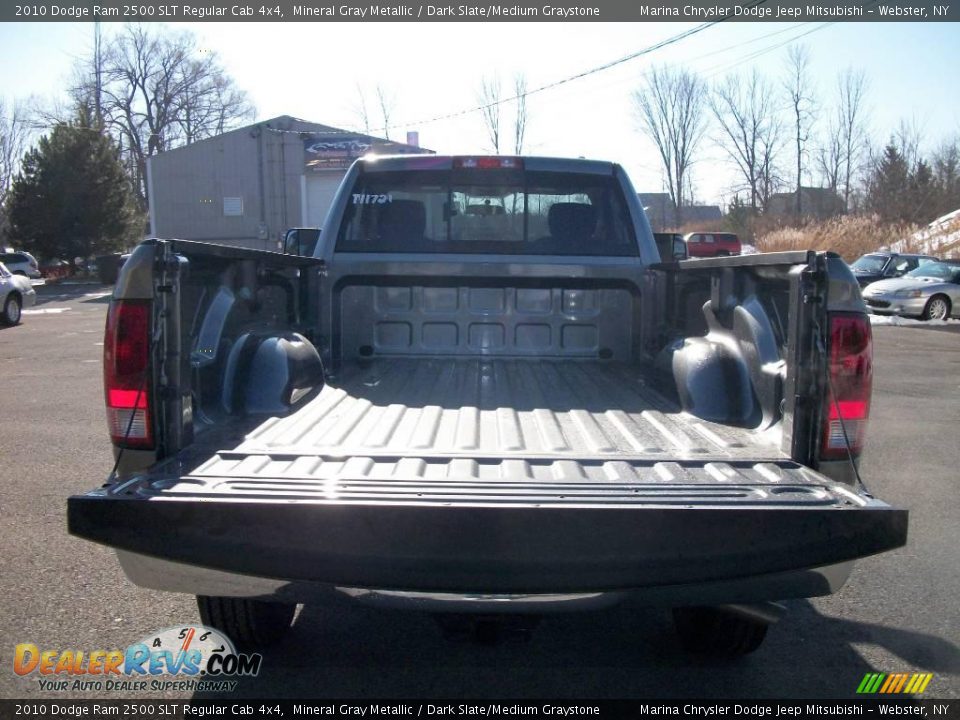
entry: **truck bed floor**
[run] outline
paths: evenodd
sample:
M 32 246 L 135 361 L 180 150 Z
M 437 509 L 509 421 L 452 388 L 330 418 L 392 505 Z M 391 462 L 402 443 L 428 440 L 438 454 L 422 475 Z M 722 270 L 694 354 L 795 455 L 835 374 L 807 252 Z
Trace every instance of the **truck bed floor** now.
M 611 363 L 568 361 L 407 358 L 377 360 L 349 367 L 301 409 L 288 417 L 271 419 L 250 433 L 236 449 L 218 454 L 200 470 L 203 474 L 242 475 L 314 475 L 317 471 L 355 477 L 440 475 L 482 479 L 603 481 L 606 475 L 622 480 L 634 463 L 659 467 L 663 480 L 684 481 L 684 459 L 703 468 L 703 463 L 750 460 L 752 464 L 784 459 L 777 446 L 751 430 L 706 422 L 681 412 L 634 368 Z M 283 456 L 284 467 L 263 467 Z

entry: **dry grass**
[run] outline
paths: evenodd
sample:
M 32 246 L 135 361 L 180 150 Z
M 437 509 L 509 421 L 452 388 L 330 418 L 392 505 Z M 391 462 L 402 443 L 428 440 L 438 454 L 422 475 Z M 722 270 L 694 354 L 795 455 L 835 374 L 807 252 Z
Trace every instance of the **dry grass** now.
M 812 249 L 833 251 L 839 254 L 849 263 L 863 255 L 912 236 L 919 228 L 915 226 L 882 222 L 875 216 L 843 216 L 819 222 L 812 222 L 797 228 L 785 227 L 757 236 L 755 243 L 758 251 L 765 252 Z M 919 249 L 908 239 L 900 252 L 911 252 Z

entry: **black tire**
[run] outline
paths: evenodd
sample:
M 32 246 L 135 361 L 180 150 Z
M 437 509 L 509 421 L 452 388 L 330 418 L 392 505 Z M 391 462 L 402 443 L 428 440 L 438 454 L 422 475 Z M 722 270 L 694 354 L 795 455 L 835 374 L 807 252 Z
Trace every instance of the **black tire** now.
M 282 638 L 290 628 L 296 609 L 296 605 L 228 597 L 197 596 L 197 600 L 201 622 L 205 625 L 223 631 L 239 648 L 253 649 L 274 644 Z
M 731 256 L 729 252 L 725 250 L 722 250 L 717 252 L 715 256 L 718 257 L 726 257 Z
M 16 325 L 20 322 L 22 314 L 22 302 L 20 296 L 15 292 L 11 292 L 4 303 L 2 318 L 3 323 L 7 325 Z
M 748 654 L 759 648 L 767 634 L 768 624 L 759 620 L 754 620 L 716 607 L 685 607 L 673 609 L 674 624 L 684 650 L 691 654 L 715 657 L 736 657 Z
M 934 295 L 927 303 L 924 309 L 922 317 L 925 320 L 945 320 L 949 319 L 951 312 L 951 306 L 949 298 L 944 295 Z

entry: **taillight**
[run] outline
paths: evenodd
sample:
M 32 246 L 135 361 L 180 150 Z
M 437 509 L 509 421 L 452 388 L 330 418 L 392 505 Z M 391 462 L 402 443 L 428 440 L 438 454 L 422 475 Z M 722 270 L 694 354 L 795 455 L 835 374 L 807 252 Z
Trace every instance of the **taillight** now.
M 104 382 L 107 418 L 110 436 L 114 444 L 137 448 L 153 448 L 150 406 L 150 380 L 149 373 L 151 306 L 149 301 L 121 301 L 112 301 L 108 312 L 104 342 Z
M 857 313 L 831 313 L 829 325 L 828 369 L 830 380 L 824 412 L 824 423 L 821 458 L 827 460 L 846 459 L 848 455 L 847 441 L 849 441 L 849 453 L 855 456 L 860 454 L 864 445 L 872 387 L 872 334 L 869 320 L 866 315 Z
M 516 157 L 490 156 L 484 157 L 462 157 L 454 158 L 453 165 L 456 168 L 495 169 L 523 169 L 523 159 Z

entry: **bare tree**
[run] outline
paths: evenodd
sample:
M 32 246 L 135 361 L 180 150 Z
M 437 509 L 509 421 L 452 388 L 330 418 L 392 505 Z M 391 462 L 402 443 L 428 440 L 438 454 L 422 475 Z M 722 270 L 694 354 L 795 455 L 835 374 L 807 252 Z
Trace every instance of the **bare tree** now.
M 27 149 L 27 145 L 31 134 L 31 128 L 26 105 L 21 102 L 14 102 L 9 106 L 0 98 L 0 233 L 2 233 L 6 224 L 4 210 L 6 199 L 19 168 L 20 161 Z
M 844 164 L 844 145 L 840 129 L 836 120 L 831 120 L 829 124 L 823 141 L 816 150 L 816 164 L 824 183 L 834 192 L 838 191 Z
M 529 121 L 529 116 L 527 102 L 527 81 L 524 73 L 519 73 L 514 76 L 514 92 L 516 99 L 514 129 L 514 155 L 522 155 Z
M 656 145 L 663 164 L 670 196 L 677 210 L 677 222 L 682 224 L 682 207 L 692 185 L 690 177 L 698 146 L 705 132 L 707 120 L 707 86 L 700 77 L 682 68 L 660 67 L 647 72 L 645 87 L 634 92 L 633 99 L 636 113 L 643 129 Z
M 920 158 L 920 148 L 922 132 L 916 117 L 912 115 L 910 119 L 902 118 L 892 135 L 891 142 L 907 163 L 908 168 L 913 168 Z
M 201 53 L 192 34 L 174 34 L 148 26 L 132 25 L 105 44 L 96 36 L 92 55 L 78 61 L 71 93 L 74 106 L 69 110 L 72 116 L 76 107 L 99 108 L 103 128 L 115 137 L 121 148 L 142 204 L 146 203 L 145 175 L 147 158 L 171 148 L 221 133 L 254 116 L 254 110 L 245 93 L 238 89 L 224 70 L 214 53 Z
M 842 158 L 844 195 L 844 208 L 849 213 L 853 178 L 858 169 L 866 149 L 865 100 L 868 87 L 866 77 L 862 70 L 858 71 L 848 68 L 839 77 L 839 107 L 838 111 L 839 129 L 839 140 L 841 147 Z
M 357 82 L 356 89 L 356 99 L 352 107 L 353 113 L 356 117 L 359 125 L 365 134 L 369 135 L 371 130 L 371 115 L 366 93 L 361 85 Z
M 776 100 L 772 86 L 755 70 L 745 77 L 730 75 L 716 88 L 710 98 L 710 106 L 722 132 L 719 143 L 736 166 L 750 194 L 750 208 L 755 215 L 769 194 L 765 190 L 765 183 L 772 169 L 779 146 L 780 124 L 777 115 Z
M 805 45 L 792 45 L 787 54 L 785 78 L 783 84 L 789 100 L 794 133 L 796 156 L 796 216 L 802 215 L 802 180 L 805 149 L 810 136 L 815 116 L 815 100 L 810 73 L 810 51 Z
M 498 75 L 483 77 L 477 93 L 477 100 L 480 105 L 481 116 L 490 146 L 495 154 L 500 154 L 500 120 L 501 98 L 501 84 Z
M 396 97 L 391 93 L 389 93 L 383 85 L 378 84 L 376 90 L 377 103 L 380 109 L 383 121 L 383 126 L 384 138 L 388 140 L 390 139 L 391 118 L 396 104 Z

